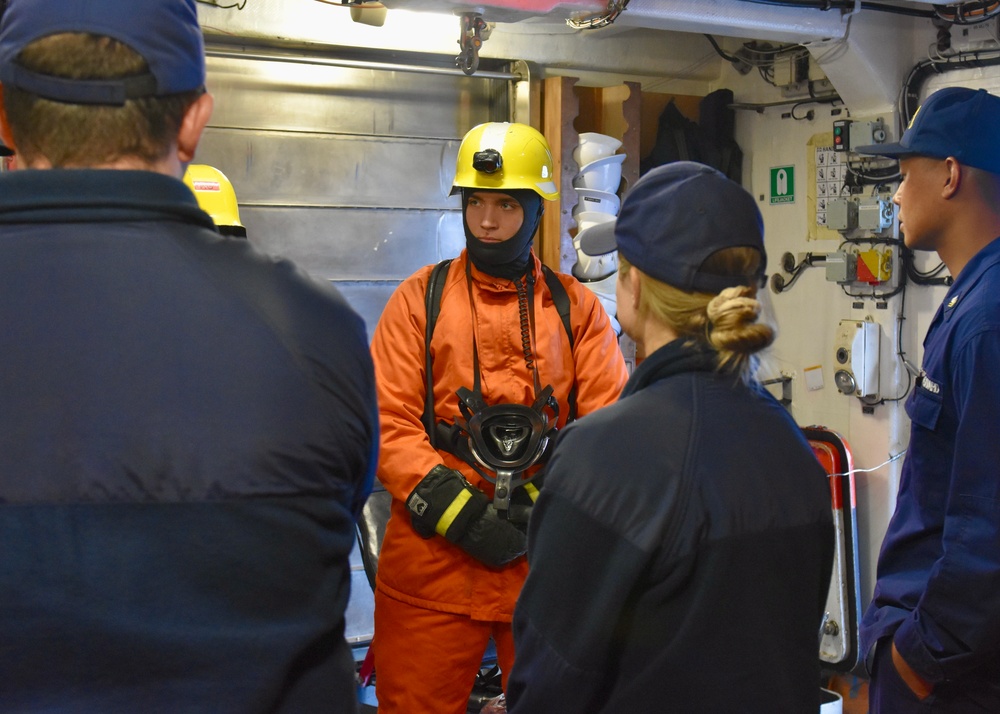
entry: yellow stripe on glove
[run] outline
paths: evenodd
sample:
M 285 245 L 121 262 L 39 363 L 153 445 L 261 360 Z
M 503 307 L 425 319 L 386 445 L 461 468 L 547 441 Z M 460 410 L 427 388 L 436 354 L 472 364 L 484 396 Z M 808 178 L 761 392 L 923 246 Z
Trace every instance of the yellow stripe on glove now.
M 449 528 L 470 499 L 472 495 L 469 491 L 463 490 L 457 494 L 455 498 L 445 510 L 435 527 L 435 532 L 444 538 Z

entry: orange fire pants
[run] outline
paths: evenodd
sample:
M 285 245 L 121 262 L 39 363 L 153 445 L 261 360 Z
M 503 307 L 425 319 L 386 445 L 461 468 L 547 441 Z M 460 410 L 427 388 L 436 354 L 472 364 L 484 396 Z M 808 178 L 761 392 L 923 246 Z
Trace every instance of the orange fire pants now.
M 490 637 L 494 638 L 504 686 L 514 658 L 513 636 L 510 623 L 477 621 L 466 616 L 429 610 L 398 601 L 376 589 L 375 598 L 375 632 L 372 646 L 374 653 L 376 694 L 379 714 L 466 714 L 469 698 Z

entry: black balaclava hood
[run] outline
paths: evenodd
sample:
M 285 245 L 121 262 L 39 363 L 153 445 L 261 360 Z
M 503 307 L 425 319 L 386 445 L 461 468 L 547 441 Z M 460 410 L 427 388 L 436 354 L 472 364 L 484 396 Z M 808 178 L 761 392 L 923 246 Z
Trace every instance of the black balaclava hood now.
M 512 189 L 500 190 L 467 188 L 463 187 L 461 191 L 462 197 L 462 215 L 467 247 L 472 262 L 480 271 L 495 277 L 517 280 L 526 272 L 530 258 L 531 243 L 541 218 L 544 207 L 542 197 L 531 189 Z M 524 219 L 517 233 L 509 239 L 500 243 L 485 243 L 476 238 L 470 230 L 466 218 L 466 208 L 470 195 L 477 192 L 503 193 L 513 197 L 522 207 Z

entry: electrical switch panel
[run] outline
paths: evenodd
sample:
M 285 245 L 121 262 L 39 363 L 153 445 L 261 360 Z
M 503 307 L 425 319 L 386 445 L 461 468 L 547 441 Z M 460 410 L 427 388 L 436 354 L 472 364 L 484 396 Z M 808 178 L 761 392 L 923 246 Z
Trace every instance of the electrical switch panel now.
M 834 121 L 833 126 L 833 139 L 834 151 L 839 152 L 850 151 L 849 128 L 852 122 L 846 119 Z
M 885 245 L 862 250 L 856 248 L 826 254 L 821 261 L 825 268 L 825 279 L 830 282 L 835 282 L 845 286 L 853 286 L 857 288 L 867 286 L 880 286 L 884 289 L 889 287 L 893 281 L 894 253 L 892 246 Z
M 892 252 L 887 246 L 886 248 L 861 251 L 857 254 L 856 271 L 856 278 L 858 282 L 874 285 L 879 285 L 888 282 L 892 276 Z
M 847 119 L 833 121 L 833 132 L 834 152 L 854 151 L 859 146 L 881 143 L 886 140 L 886 132 L 881 119 L 873 121 L 858 121 Z

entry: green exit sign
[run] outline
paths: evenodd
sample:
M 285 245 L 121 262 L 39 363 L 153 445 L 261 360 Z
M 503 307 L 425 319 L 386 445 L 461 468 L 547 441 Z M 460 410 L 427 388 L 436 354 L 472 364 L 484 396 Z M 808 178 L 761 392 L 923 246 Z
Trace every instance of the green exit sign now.
M 770 168 L 770 204 L 794 203 L 795 199 L 795 191 L 794 166 L 781 166 Z

